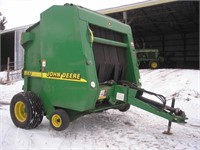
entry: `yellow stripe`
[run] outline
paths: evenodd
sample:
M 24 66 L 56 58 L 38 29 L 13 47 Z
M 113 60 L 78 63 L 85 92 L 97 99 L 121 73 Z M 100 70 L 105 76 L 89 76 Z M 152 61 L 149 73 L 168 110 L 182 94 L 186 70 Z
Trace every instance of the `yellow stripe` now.
M 67 81 L 80 82 L 86 82 L 88 81 L 82 78 L 78 79 L 74 79 L 73 76 L 67 77 L 67 74 L 75 75 L 77 74 L 69 73 L 64 73 L 50 72 L 55 74 L 55 76 L 49 76 L 48 73 L 36 72 L 30 71 L 26 71 L 26 69 L 24 72 L 24 76 L 35 77 L 48 79 L 61 80 Z
M 107 97 L 105 96 L 99 96 L 98 99 L 105 99 Z
M 42 73 L 40 72 L 36 72 L 28 71 L 24 71 L 24 76 L 38 77 L 42 77 Z

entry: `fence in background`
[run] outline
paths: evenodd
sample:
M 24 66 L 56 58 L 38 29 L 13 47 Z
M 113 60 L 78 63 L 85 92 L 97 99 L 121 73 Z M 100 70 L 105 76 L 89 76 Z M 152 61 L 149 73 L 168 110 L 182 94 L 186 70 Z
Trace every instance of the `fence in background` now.
M 22 79 L 22 70 L 23 66 L 19 66 L 16 68 L 21 68 L 16 70 L 15 69 L 15 63 L 14 62 L 10 62 L 10 58 L 8 56 L 7 61 L 7 71 L 6 69 L 7 73 L 6 83 L 7 83 L 20 80 Z

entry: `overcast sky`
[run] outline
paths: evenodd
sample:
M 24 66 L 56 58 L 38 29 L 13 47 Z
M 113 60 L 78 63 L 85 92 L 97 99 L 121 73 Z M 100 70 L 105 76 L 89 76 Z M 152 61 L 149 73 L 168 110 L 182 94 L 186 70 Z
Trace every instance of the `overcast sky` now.
M 94 10 L 98 10 L 102 9 L 115 7 L 123 5 L 141 2 L 147 0 L 97 0 L 99 1 L 91 0 L 0 0 L 0 11 L 7 19 L 6 29 L 22 26 L 34 23 L 38 21 L 39 21 L 40 13 L 47 9 L 48 8 L 53 5 L 63 5 L 66 3 L 72 3 L 78 5 Z

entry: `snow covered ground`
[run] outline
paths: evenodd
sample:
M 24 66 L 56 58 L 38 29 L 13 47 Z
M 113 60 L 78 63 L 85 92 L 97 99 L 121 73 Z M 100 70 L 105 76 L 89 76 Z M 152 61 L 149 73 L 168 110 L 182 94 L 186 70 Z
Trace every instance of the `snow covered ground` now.
M 30 130 L 25 130 L 15 127 L 11 120 L 9 112 L 9 105 L 7 105 L 14 94 L 20 92 L 24 81 L 20 81 L 7 85 L 0 85 L 0 150 L 18 150 L 55 149 L 59 150 L 72 149 L 124 149 L 142 150 L 146 149 L 157 150 L 162 150 L 173 149 L 182 150 L 186 149 L 193 150 L 200 150 L 200 74 L 200 70 L 163 69 L 157 70 L 148 70 L 140 70 L 142 84 L 144 89 L 158 93 L 163 95 L 170 99 L 174 96 L 176 99 L 176 106 L 184 110 L 188 117 L 188 123 L 184 125 L 172 124 L 172 135 L 166 135 L 161 133 L 167 129 L 167 120 L 151 114 L 133 106 L 127 112 L 123 113 L 116 110 L 109 110 L 104 112 L 87 115 L 78 119 L 70 124 L 69 128 L 61 132 L 57 132 L 50 127 L 49 121 L 45 118 L 42 123 L 38 128 Z M 170 106 L 170 101 L 168 101 Z

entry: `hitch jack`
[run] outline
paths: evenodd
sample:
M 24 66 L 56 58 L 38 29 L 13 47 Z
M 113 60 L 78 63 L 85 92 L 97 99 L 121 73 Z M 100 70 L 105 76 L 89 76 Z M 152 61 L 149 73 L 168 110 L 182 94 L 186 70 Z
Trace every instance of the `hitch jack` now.
M 171 135 L 172 133 L 171 131 L 170 133 L 172 122 L 173 121 L 169 121 L 168 124 L 168 126 L 167 131 L 164 131 L 163 134 Z M 175 104 L 175 98 L 173 97 L 172 99 L 171 108 L 174 108 Z

